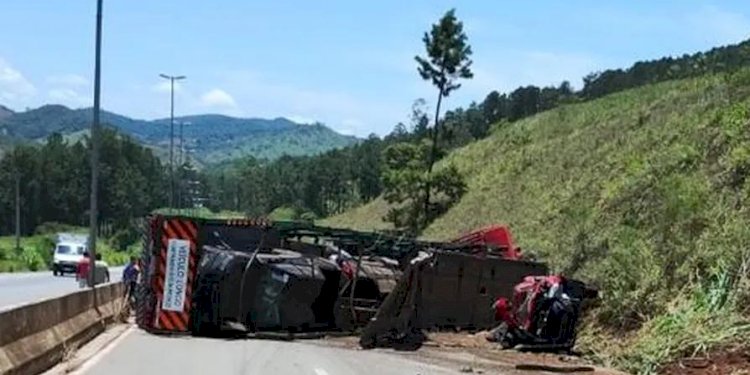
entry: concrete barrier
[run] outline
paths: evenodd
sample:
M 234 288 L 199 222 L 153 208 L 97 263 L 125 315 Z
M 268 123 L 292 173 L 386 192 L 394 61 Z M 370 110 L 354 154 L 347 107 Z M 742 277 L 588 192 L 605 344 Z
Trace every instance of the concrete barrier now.
M 46 370 L 58 363 L 79 346 L 88 341 L 103 331 L 108 323 L 111 323 L 124 304 L 124 285 L 120 283 L 112 283 L 99 286 L 94 290 L 88 289 L 58 297 L 48 299 L 0 312 L 0 375 L 37 374 Z

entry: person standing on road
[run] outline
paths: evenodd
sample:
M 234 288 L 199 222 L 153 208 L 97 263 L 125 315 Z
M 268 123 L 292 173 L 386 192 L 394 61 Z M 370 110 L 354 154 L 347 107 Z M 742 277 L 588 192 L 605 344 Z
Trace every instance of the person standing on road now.
M 83 259 L 78 263 L 77 267 L 76 278 L 79 283 L 79 288 L 84 288 L 88 286 L 88 277 L 91 266 L 91 261 L 89 253 L 86 250 L 83 254 Z
M 133 296 L 136 286 L 140 270 L 138 266 L 137 261 L 135 257 L 131 257 L 130 261 L 123 271 L 122 280 L 126 287 L 126 296 L 129 300 Z

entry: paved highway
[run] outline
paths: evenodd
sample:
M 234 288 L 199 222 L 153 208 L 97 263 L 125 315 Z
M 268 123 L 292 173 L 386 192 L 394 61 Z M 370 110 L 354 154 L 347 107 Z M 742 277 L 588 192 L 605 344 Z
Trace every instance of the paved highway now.
M 12 307 L 47 298 L 54 297 L 79 290 L 79 288 L 74 276 L 54 277 L 51 271 L 41 271 L 39 272 L 15 273 L 0 273 L 0 310 L 4 310 Z M 120 281 L 123 267 L 110 267 L 110 276 L 112 281 Z
M 129 331 L 77 372 L 90 375 L 175 374 L 185 375 L 194 374 L 229 374 L 320 375 L 431 374 L 459 374 L 458 368 L 447 368 L 410 360 L 402 356 L 379 351 L 365 351 L 331 347 L 302 341 L 298 342 L 283 342 L 267 340 L 231 340 L 185 337 L 165 337 L 152 335 L 136 329 Z

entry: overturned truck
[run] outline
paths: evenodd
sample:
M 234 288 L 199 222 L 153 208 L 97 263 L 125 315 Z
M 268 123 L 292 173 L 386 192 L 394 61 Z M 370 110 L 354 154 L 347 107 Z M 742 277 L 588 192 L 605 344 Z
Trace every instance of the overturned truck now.
M 136 320 L 141 328 L 154 333 L 188 333 L 211 336 L 228 332 L 254 332 L 277 331 L 287 332 L 362 331 L 362 346 L 372 346 L 402 337 L 415 330 L 442 327 L 485 329 L 493 325 L 492 304 L 497 297 L 511 297 L 515 283 L 525 275 L 543 275 L 547 273 L 546 265 L 520 260 L 520 250 L 514 246 L 506 227 L 483 228 L 451 242 L 444 243 L 420 241 L 395 233 L 370 233 L 316 226 L 306 222 L 274 222 L 263 220 L 219 220 L 157 215 L 148 218 L 144 229 L 143 254 L 140 262 L 143 272 L 138 285 Z

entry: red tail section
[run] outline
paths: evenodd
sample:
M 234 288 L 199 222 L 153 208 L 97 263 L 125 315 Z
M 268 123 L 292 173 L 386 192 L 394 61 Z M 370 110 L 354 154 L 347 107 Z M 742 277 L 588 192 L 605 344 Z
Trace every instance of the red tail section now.
M 513 241 L 510 231 L 507 226 L 501 225 L 494 225 L 475 230 L 467 234 L 452 241 L 457 244 L 465 244 L 482 245 L 495 248 L 501 252 L 504 258 L 513 260 L 517 260 L 521 258 L 520 248 L 516 247 Z

